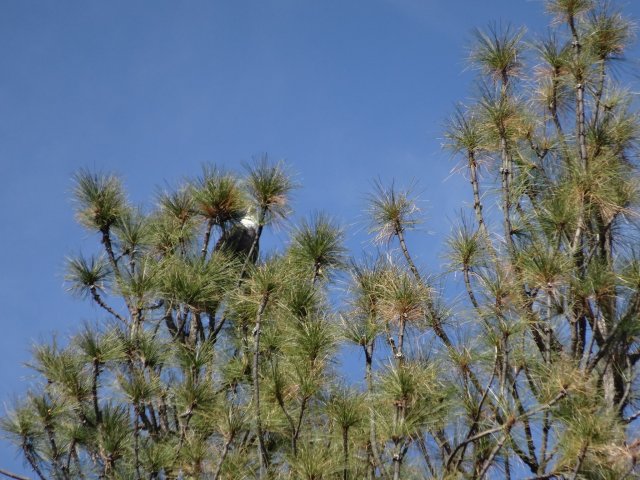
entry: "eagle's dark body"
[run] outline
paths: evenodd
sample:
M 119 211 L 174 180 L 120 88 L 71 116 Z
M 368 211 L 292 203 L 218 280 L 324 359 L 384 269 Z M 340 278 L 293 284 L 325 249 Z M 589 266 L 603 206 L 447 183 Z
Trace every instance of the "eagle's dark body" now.
M 233 226 L 222 234 L 214 247 L 214 251 L 221 250 L 244 259 L 250 252 L 257 234 L 255 223 L 249 220 L 243 219 L 243 221 Z M 250 261 L 254 263 L 258 256 L 258 244 L 256 244 L 251 256 Z

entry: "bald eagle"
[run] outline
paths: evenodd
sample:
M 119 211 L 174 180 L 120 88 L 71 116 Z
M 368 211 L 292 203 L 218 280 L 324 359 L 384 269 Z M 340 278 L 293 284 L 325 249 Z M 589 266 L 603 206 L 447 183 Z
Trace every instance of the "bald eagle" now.
M 257 235 L 257 223 L 251 215 L 247 215 L 238 223 L 232 226 L 229 230 L 225 230 L 214 247 L 214 251 L 222 250 L 234 256 L 245 258 L 250 252 Z M 254 263 L 258 256 L 259 245 L 257 243 L 251 255 L 250 261 Z

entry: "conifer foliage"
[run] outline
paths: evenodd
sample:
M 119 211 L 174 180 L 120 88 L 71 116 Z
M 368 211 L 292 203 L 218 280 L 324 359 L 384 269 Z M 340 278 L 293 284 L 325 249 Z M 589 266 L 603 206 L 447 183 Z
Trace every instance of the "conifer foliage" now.
M 35 346 L 30 366 L 40 379 L 0 424 L 38 479 L 375 479 L 621 479 L 638 477 L 640 391 L 637 376 L 640 353 L 640 278 L 637 153 L 640 124 L 621 65 L 635 26 L 608 0 L 547 0 L 552 30 L 542 38 L 500 23 L 478 31 L 468 59 L 477 72 L 476 99 L 456 107 L 445 127 L 446 144 L 470 183 L 471 208 L 451 231 L 443 272 L 424 272 L 414 258 L 421 215 L 412 190 L 376 183 L 367 205 L 373 256 L 350 258 L 343 244 L 345 232 L 327 213 L 317 213 L 291 227 L 291 193 L 296 186 L 286 165 L 261 158 L 237 173 L 210 166 L 175 190 L 160 192 L 150 209 L 132 207 L 118 177 L 85 171 L 76 174 L 74 195 L 78 222 L 96 235 L 100 253 L 68 258 L 66 280 L 69 292 L 95 305 L 99 320 L 81 327 L 71 340 Z M 362 382 L 349 383 L 336 368 L 346 345 L 359 354 Z M 264 230 L 283 224 L 289 240 L 271 252 L 260 245 Z M 243 218 L 251 218 L 253 237 L 245 250 L 229 249 L 231 235 L 250 225 Z M 447 296 L 435 286 L 447 275 L 459 290 Z

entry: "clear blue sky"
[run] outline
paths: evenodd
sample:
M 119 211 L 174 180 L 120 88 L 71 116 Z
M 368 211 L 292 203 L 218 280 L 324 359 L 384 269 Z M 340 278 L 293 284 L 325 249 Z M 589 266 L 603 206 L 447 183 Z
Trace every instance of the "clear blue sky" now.
M 296 192 L 294 206 L 297 218 L 321 207 L 349 226 L 349 246 L 356 255 L 363 249 L 362 201 L 374 178 L 406 184 L 417 179 L 428 218 L 424 233 L 410 237 L 422 265 L 433 271 L 441 264 L 439 245 L 457 211 L 469 200 L 467 184 L 459 177 L 447 178 L 454 162 L 441 150 L 442 124 L 455 102 L 469 96 L 473 76 L 465 62 L 472 28 L 497 20 L 529 25 L 531 32 L 542 32 L 547 22 L 541 0 L 396 0 L 115 1 L 89 0 L 66 1 L 4 0 L 0 3 L 0 216 L 0 320 L 1 324 L 0 409 L 27 389 L 31 372 L 22 366 L 34 341 L 50 339 L 54 331 L 63 336 L 101 313 L 84 303 L 70 298 L 63 289 L 64 255 L 93 248 L 97 241 L 74 224 L 70 199 L 71 175 L 82 166 L 122 174 L 134 203 L 149 202 L 156 187 L 198 174 L 202 162 L 213 162 L 231 169 L 263 151 L 288 161 L 303 187 Z M 0 468 L 27 473 L 12 447 L 0 439 Z M 640 2 L 628 1 L 627 12 L 640 19 Z

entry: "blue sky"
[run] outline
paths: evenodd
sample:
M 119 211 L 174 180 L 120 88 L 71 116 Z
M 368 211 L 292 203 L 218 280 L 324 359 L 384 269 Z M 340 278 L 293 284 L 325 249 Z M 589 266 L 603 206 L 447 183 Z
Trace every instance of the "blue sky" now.
M 72 173 L 83 167 L 121 174 L 135 203 L 150 202 L 156 188 L 199 173 L 201 163 L 210 162 L 232 169 L 262 152 L 287 160 L 302 187 L 295 193 L 295 218 L 320 208 L 330 212 L 349 228 L 348 244 L 355 255 L 365 248 L 363 230 L 364 198 L 374 179 L 406 185 L 416 179 L 427 217 L 423 232 L 410 238 L 424 268 L 437 270 L 442 261 L 440 244 L 458 210 L 470 199 L 465 180 L 449 173 L 454 164 L 441 148 L 442 124 L 454 104 L 470 95 L 473 76 L 465 61 L 473 28 L 495 20 L 528 25 L 531 32 L 543 32 L 548 21 L 541 1 L 513 0 L 406 0 L 116 1 L 66 1 L 4 0 L 0 5 L 0 172 L 3 182 L 0 192 L 0 289 L 1 321 L 0 409 L 28 387 L 30 372 L 22 366 L 34 341 L 49 340 L 55 331 L 62 337 L 100 314 L 95 309 L 66 295 L 62 279 L 65 254 L 92 249 L 98 242 L 74 223 L 70 195 Z M 0 467 L 27 473 L 14 449 L 0 439 Z M 640 4 L 630 1 L 626 12 L 640 19 Z

